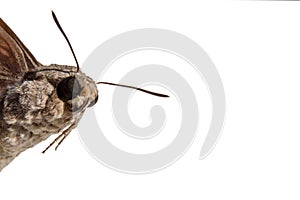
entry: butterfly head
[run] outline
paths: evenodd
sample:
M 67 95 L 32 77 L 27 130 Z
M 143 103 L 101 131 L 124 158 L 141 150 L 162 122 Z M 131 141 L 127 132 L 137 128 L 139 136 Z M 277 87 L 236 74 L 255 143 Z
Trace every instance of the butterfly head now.
M 65 103 L 67 107 L 70 111 L 75 112 L 81 111 L 96 104 L 96 103 L 98 99 L 98 91 L 95 83 L 91 78 L 80 72 L 70 76 L 63 79 L 57 84 L 56 91 L 58 98 Z

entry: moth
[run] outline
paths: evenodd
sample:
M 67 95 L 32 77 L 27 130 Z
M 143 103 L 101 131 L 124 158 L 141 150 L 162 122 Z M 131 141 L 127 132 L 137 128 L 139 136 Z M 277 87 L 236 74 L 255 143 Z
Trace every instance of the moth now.
M 37 60 L 5 22 L 0 17 L 0 171 L 22 152 L 31 147 L 46 139 L 51 135 L 60 133 L 56 139 L 43 151 L 43 153 L 51 146 L 57 143 L 56 149 L 68 135 L 77 125 L 86 109 L 95 105 L 98 99 L 98 92 L 96 84 L 106 84 L 130 88 L 161 97 L 168 97 L 168 95 L 157 93 L 131 86 L 106 82 L 95 82 L 81 71 L 73 49 L 66 35 L 60 25 L 54 12 L 52 10 L 52 15 L 56 24 L 68 43 L 75 60 L 76 66 L 61 65 L 55 64 L 43 65 Z

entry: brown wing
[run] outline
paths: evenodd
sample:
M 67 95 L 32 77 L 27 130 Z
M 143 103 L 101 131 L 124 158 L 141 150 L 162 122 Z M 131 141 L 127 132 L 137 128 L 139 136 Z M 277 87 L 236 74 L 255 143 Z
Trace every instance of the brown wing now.
M 26 72 L 34 70 L 37 67 L 41 65 L 34 57 L 21 41 L 5 22 L 0 18 L 0 100 L 1 100 L 5 92 L 11 87 L 19 83 Z

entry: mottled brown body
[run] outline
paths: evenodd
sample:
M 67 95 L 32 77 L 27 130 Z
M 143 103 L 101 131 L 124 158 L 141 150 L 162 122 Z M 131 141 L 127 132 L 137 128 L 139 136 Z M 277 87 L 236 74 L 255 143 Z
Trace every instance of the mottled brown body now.
M 20 153 L 46 139 L 53 134 L 56 134 L 65 129 L 67 130 L 63 133 L 67 135 L 77 124 L 86 108 L 95 104 L 98 96 L 96 85 L 93 80 L 73 66 L 58 65 L 54 64 L 48 66 L 44 66 L 38 62 L 30 52 L 7 25 L 0 19 L 0 117 L 0 171 L 16 157 Z M 76 87 L 74 92 L 72 84 L 76 85 Z
M 68 43 L 78 67 L 72 66 L 52 64 L 45 66 L 38 62 L 35 58 L 21 41 L 0 17 L 0 171 L 22 152 L 31 147 L 46 139 L 53 134 L 61 133 L 43 152 L 43 153 L 56 142 L 58 142 L 56 149 L 66 137 L 77 125 L 87 107 L 94 106 L 98 99 L 98 93 L 96 83 L 89 77 L 80 71 L 76 57 L 72 47 L 66 35 L 62 29 L 53 11 L 52 12 L 53 19 Z M 170 97 L 167 95 L 127 85 L 107 82 L 98 82 L 97 84 L 105 84 L 135 89 L 159 97 Z

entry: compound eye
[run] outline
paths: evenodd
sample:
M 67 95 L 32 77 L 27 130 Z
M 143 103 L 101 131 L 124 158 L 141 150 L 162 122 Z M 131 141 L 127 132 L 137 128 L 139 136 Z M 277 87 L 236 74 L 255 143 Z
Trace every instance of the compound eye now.
M 97 97 L 90 103 L 88 107 L 92 107 L 93 106 L 97 103 L 98 99 L 98 94 Z
M 56 89 L 59 99 L 65 102 L 69 100 L 71 100 L 77 97 L 80 93 L 82 89 L 78 81 L 75 77 L 68 77 L 59 82 Z

